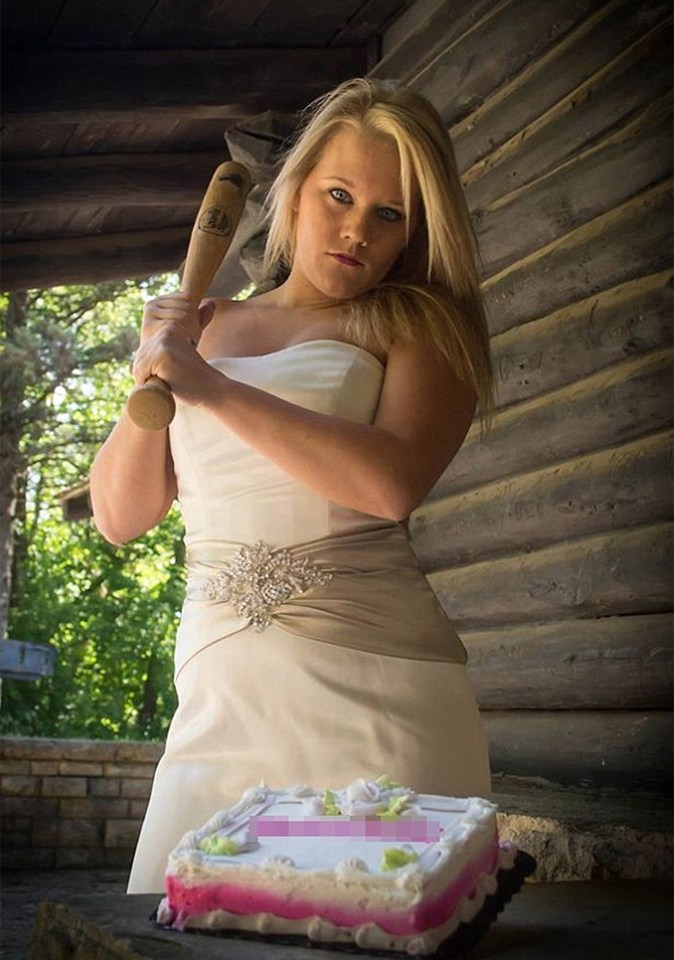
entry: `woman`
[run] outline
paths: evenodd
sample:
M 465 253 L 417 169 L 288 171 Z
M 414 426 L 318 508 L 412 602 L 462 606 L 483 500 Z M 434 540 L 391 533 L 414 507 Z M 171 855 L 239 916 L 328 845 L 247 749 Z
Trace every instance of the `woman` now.
M 332 787 L 385 773 L 421 792 L 482 796 L 490 791 L 486 743 L 465 670 L 465 651 L 417 567 L 403 525 L 461 446 L 479 401 L 488 412 L 491 384 L 488 342 L 469 220 L 448 136 L 437 113 L 423 98 L 393 84 L 357 79 L 344 84 L 313 106 L 270 194 L 267 266 L 286 277 L 277 287 L 245 302 L 207 301 L 196 313 L 179 293 L 147 303 L 134 372 L 139 383 L 154 373 L 170 383 L 179 407 L 169 432 L 143 433 L 124 415 L 97 456 L 90 479 L 95 518 L 103 535 L 116 544 L 137 537 L 160 521 L 178 495 L 185 522 L 189 577 L 176 648 L 177 709 L 158 770 L 133 866 L 129 892 L 159 892 L 169 851 L 180 838 L 261 780 L 278 787 L 300 782 Z M 193 329 L 203 330 L 195 350 Z

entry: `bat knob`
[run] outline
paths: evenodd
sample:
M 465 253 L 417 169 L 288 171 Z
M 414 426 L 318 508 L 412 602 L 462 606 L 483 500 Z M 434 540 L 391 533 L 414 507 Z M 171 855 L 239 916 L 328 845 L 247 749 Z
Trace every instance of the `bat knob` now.
M 151 377 L 143 384 L 137 385 L 130 393 L 127 402 L 127 410 L 132 421 L 139 427 L 146 430 L 158 430 L 165 429 L 171 422 L 175 413 L 175 402 L 169 387 L 165 381 L 158 377 Z

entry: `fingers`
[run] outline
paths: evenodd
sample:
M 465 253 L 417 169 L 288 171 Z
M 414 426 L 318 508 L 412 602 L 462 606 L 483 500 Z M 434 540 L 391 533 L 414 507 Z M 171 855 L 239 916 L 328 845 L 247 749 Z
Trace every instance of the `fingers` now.
M 187 341 L 181 328 L 178 331 L 175 325 L 167 325 L 156 334 L 142 341 L 134 356 L 132 368 L 132 372 L 136 382 L 144 382 L 152 375 L 156 375 L 168 380 L 170 376 L 170 372 L 176 363 L 180 361 L 186 351 Z M 193 353 L 191 346 L 188 353 Z
M 201 329 L 198 309 L 192 300 L 182 293 L 173 293 L 156 298 L 145 303 L 144 307 L 141 334 L 142 338 L 156 334 L 163 325 L 170 324 L 180 325 L 188 335 L 193 337 Z
M 199 308 L 199 321 L 201 332 L 203 332 L 212 320 L 215 313 L 216 306 L 214 301 L 210 300 L 202 302 Z
M 155 336 L 149 337 L 142 342 L 135 355 L 132 371 L 136 383 L 144 383 L 152 375 L 157 376 L 169 385 L 176 398 L 185 403 L 192 404 L 202 402 L 208 379 L 216 372 L 203 359 L 190 343 L 181 327 L 173 323 L 165 325 Z

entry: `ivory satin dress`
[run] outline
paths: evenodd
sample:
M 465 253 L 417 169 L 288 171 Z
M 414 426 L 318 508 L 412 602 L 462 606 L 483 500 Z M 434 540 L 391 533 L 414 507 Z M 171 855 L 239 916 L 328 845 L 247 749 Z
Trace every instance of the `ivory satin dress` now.
M 236 437 L 206 411 L 179 405 L 170 435 L 186 536 L 188 575 L 186 595 L 176 642 L 175 671 L 178 705 L 157 770 L 130 877 L 128 893 L 161 893 L 168 854 L 187 830 L 198 828 L 219 810 L 237 802 L 244 790 L 263 781 L 275 789 L 301 783 L 338 788 L 361 776 L 374 779 L 384 773 L 418 791 L 460 796 L 489 796 L 490 786 L 487 744 L 465 668 L 465 650 L 416 563 L 403 526 L 344 507 L 299 483 Z M 360 347 L 334 340 L 314 340 L 261 356 L 216 359 L 210 362 L 228 376 L 311 410 L 367 424 L 375 418 L 384 372 L 381 362 Z

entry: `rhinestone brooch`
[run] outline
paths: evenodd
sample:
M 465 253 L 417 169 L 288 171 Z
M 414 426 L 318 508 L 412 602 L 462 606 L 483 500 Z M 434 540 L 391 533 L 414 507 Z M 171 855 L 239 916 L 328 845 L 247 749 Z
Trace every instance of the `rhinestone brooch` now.
M 306 557 L 294 557 L 288 549 L 274 550 L 267 542 L 259 541 L 252 546 L 243 546 L 223 568 L 205 581 L 199 590 L 199 598 L 231 603 L 238 615 L 247 619 L 255 631 L 260 632 L 270 625 L 274 608 L 282 604 L 295 595 L 303 593 L 314 585 L 326 585 L 334 576 Z

